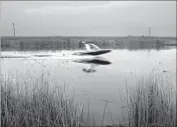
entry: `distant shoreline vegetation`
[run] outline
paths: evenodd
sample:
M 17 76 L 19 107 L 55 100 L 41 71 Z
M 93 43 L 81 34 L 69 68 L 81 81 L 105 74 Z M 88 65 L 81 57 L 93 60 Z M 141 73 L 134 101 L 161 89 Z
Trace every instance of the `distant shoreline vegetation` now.
M 177 37 L 167 36 L 162 37 L 160 36 L 134 36 L 128 35 L 130 36 L 14 36 L 16 37 L 12 36 L 1 36 L 2 39 L 8 39 L 12 38 L 10 39 L 15 38 L 144 38 L 159 39 L 171 39 L 176 40 Z
M 176 42 L 176 37 L 156 37 L 150 36 L 152 37 L 146 36 L 126 36 L 122 37 L 104 36 L 19 36 L 15 37 L 11 36 L 2 36 L 1 39 L 1 45 L 2 51 L 13 51 L 11 50 L 18 51 L 24 51 L 51 50 L 74 50 L 83 49 L 83 44 L 82 46 L 81 41 L 84 41 L 91 42 L 97 45 L 102 48 L 121 49 L 137 50 L 140 49 L 160 49 L 169 48 L 170 46 L 175 47 L 177 43 Z

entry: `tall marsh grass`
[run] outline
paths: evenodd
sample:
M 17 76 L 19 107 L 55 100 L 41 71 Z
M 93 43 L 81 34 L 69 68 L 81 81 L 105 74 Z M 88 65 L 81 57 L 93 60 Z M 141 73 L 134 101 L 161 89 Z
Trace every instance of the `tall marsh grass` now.
M 85 124 L 83 120 L 83 103 L 81 103 L 77 102 L 72 91 L 64 90 L 64 88 L 58 87 L 52 90 L 49 90 L 48 86 L 48 82 L 44 82 L 43 85 L 35 84 L 40 86 L 41 87 L 36 87 L 35 89 L 34 84 L 30 84 L 30 82 L 27 82 L 26 86 L 30 87 L 34 87 L 31 92 L 26 88 L 23 89 L 17 86 L 24 84 L 18 84 L 18 82 L 13 82 L 11 78 L 6 78 L 1 81 L 1 127 L 59 127 L 68 126 L 72 127 L 79 126 L 85 126 Z
M 128 112 L 128 121 L 126 125 L 126 126 L 131 127 L 176 127 L 176 90 L 168 80 L 165 73 L 154 72 L 147 78 L 139 78 L 137 81 L 135 90 L 131 89 L 130 91 L 127 87 L 127 106 L 123 108 L 126 108 Z
M 17 80 L 13 81 L 13 78 L 8 76 L 2 78 L 1 83 L 1 127 L 63 127 L 67 126 L 71 127 L 82 126 L 96 126 L 97 124 L 93 115 L 93 121 L 89 121 L 90 114 L 89 105 L 87 114 L 84 114 L 84 104 L 77 101 L 75 97 L 75 91 L 72 89 L 66 89 L 66 87 L 55 87 L 52 89 L 48 88 L 51 84 L 47 81 L 43 81 L 43 77 L 41 77 L 42 82 L 38 83 L 34 81 L 26 81 L 25 85 L 21 83 Z M 132 90 L 130 86 L 126 85 L 127 94 L 126 101 L 126 106 L 122 107 L 123 112 L 122 116 L 124 121 L 120 122 L 124 124 L 122 126 L 118 125 L 119 121 L 112 122 L 114 123 L 108 127 L 176 127 L 176 91 L 170 82 L 166 78 L 164 74 L 153 72 L 149 78 L 140 78 L 136 79 L 136 86 L 133 85 Z M 102 125 L 103 127 L 105 113 L 106 105 L 108 103 L 105 103 L 105 108 L 103 112 L 102 121 Z

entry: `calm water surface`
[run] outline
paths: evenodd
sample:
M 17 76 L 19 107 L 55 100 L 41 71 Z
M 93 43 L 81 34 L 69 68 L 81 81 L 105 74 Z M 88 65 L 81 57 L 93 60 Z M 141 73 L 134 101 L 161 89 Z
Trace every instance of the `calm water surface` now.
M 3 52 L 0 54 L 4 57 L 12 56 L 11 57 L 25 56 L 25 58 L 1 58 L 1 68 L 3 74 L 18 74 L 21 80 L 26 80 L 30 77 L 36 79 L 40 77 L 43 72 L 47 80 L 54 81 L 59 85 L 66 84 L 75 88 L 76 88 L 76 96 L 78 100 L 84 101 L 86 109 L 88 104 L 91 112 L 94 112 L 95 118 L 98 122 L 101 122 L 101 117 L 103 113 L 105 102 L 104 104 L 104 100 L 111 101 L 108 105 L 114 121 L 120 120 L 122 111 L 120 107 L 122 106 L 122 102 L 120 100 L 121 97 L 124 102 L 125 98 L 125 94 L 126 82 L 131 86 L 135 86 L 135 74 L 138 78 L 142 76 L 146 77 L 155 69 L 162 72 L 165 70 L 169 80 L 173 84 L 175 90 L 176 82 L 176 49 L 170 49 L 166 50 L 138 50 L 134 51 L 126 50 L 114 50 L 110 53 L 99 56 L 112 63 L 108 65 L 101 65 L 93 63 L 81 63 L 73 62 L 76 60 L 85 59 L 89 59 L 92 57 L 84 57 L 74 56 L 71 54 L 78 51 L 62 51 L 54 52 L 50 51 L 34 52 Z M 105 118 L 105 123 L 110 124 L 112 123 L 111 117 L 108 114 Z M 93 72 L 84 71 L 84 70 L 93 69 Z

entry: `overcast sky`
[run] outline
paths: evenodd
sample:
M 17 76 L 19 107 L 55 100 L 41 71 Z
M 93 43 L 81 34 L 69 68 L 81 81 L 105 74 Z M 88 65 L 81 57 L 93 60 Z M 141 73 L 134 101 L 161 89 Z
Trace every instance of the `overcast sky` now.
M 53 2 L 45 1 L 38 2 L 36 1 L 30 2 L 26 1 L 22 2 L 7 2 L 3 2 L 1 5 L 1 32 L 3 36 L 12 36 L 13 34 L 12 23 L 15 22 L 16 34 L 18 36 L 59 36 L 57 35 L 66 36 L 125 36 L 130 35 L 137 36 L 148 35 L 148 27 L 152 27 L 151 30 L 151 36 L 176 36 L 176 1 L 81 1 L 57 1 Z

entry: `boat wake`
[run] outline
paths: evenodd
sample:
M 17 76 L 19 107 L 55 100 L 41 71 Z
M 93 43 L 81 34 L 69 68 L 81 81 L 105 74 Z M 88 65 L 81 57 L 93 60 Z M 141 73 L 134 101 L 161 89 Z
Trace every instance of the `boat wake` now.
M 40 60 L 38 59 L 47 60 L 60 60 L 60 59 L 64 60 L 68 60 L 72 59 L 70 60 L 79 59 L 89 59 L 95 57 L 93 56 L 81 56 L 71 55 L 74 53 L 70 53 L 69 52 L 65 53 L 38 53 L 34 54 L 26 53 L 1 53 L 1 59 L 23 59 L 28 60 L 33 59 Z

